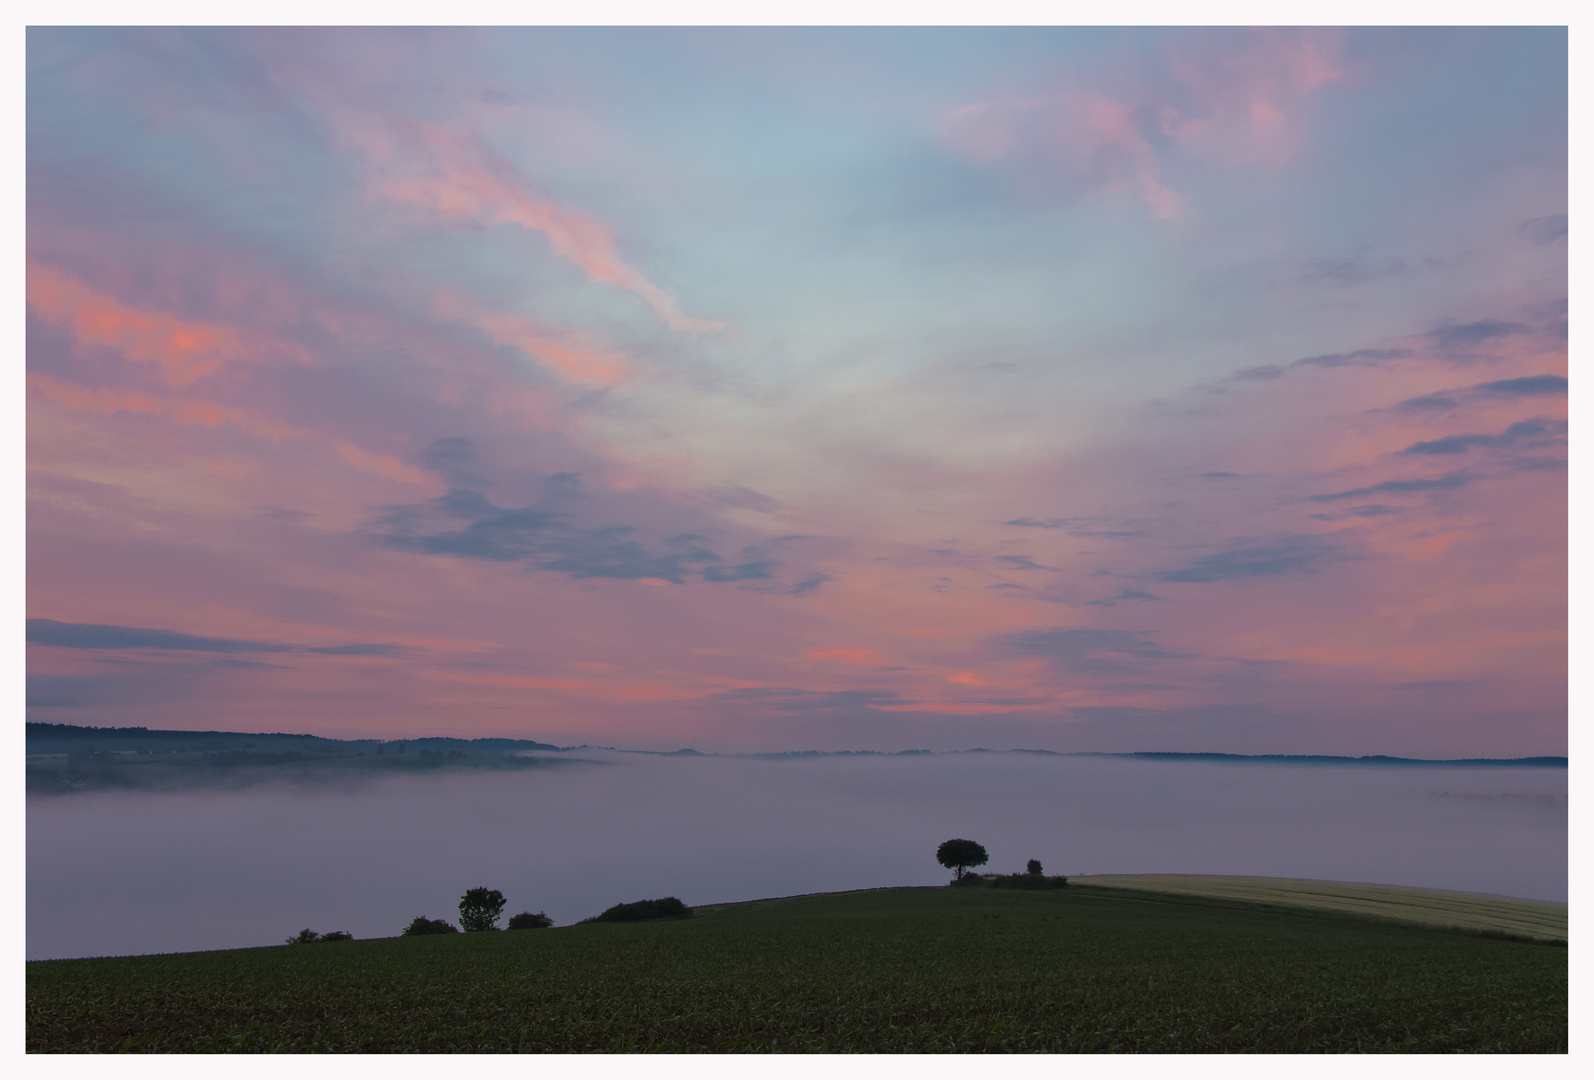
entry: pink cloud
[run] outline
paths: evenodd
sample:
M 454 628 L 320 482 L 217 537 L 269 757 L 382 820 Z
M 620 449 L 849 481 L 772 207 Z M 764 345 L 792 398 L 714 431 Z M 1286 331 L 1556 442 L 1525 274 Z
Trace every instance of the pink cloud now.
M 972 103 L 949 110 L 939 125 L 942 137 L 955 152 L 970 160 L 1017 170 L 1084 193 L 1137 201 L 1159 220 L 1179 217 L 1185 200 L 1164 179 L 1165 166 L 1175 153 L 1198 154 L 1226 165 L 1256 163 L 1274 166 L 1285 163 L 1298 151 L 1304 138 L 1303 113 L 1312 95 L 1344 75 L 1337 30 L 1285 29 L 1249 31 L 1238 45 L 1230 34 L 1187 36 L 1168 59 L 1160 78 L 1130 75 L 1117 79 L 1115 90 L 1073 84 L 1042 94 Z
M 961 107 L 949 113 L 942 125 L 943 135 L 953 149 L 967 158 L 986 164 L 1002 164 L 1039 171 L 1072 188 L 1097 195 L 1138 200 L 1159 220 L 1178 216 L 1182 198 L 1163 183 L 1159 155 L 1135 122 L 1134 103 L 1091 91 L 1074 90 L 1052 98 L 986 102 Z
M 232 425 L 251 434 L 274 442 L 289 437 L 308 437 L 308 432 L 272 421 L 258 414 L 208 401 L 167 399 L 140 392 L 126 392 L 104 387 L 89 387 L 59 380 L 40 372 L 27 376 L 27 388 L 35 395 L 70 410 L 105 415 L 123 412 L 165 417 L 173 422 L 214 428 L 224 424 Z
M 476 136 L 433 125 L 418 125 L 407 140 L 399 137 L 394 128 L 374 125 L 367 120 L 344 128 L 346 140 L 362 150 L 374 172 L 367 189 L 380 197 L 420 206 L 443 217 L 492 224 L 515 224 L 544 234 L 555 252 L 579 266 L 592 280 L 616 286 L 637 294 L 674 330 L 699 332 L 725 329 L 722 323 L 685 315 L 676 300 L 621 258 L 612 229 L 582 210 L 564 206 L 535 186 Z
M 1245 46 L 1230 48 L 1227 41 L 1212 37 L 1197 38 L 1172 59 L 1172 69 L 1184 92 L 1182 99 L 1161 104 L 1158 111 L 1162 133 L 1196 151 L 1215 156 L 1227 163 L 1250 161 L 1282 165 L 1298 152 L 1304 139 L 1301 116 L 1312 94 L 1345 76 L 1346 67 L 1341 55 L 1342 30 L 1321 28 L 1270 28 L 1249 31 Z

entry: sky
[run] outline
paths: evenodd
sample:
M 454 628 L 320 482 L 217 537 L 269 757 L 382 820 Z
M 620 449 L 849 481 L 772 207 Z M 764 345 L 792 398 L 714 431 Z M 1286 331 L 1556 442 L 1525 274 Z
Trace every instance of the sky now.
M 27 716 L 33 721 L 373 737 L 513 735 L 561 743 L 717 750 L 1014 747 L 1467 757 L 1567 752 L 1567 33 L 1562 29 L 29 29 L 27 36 Z

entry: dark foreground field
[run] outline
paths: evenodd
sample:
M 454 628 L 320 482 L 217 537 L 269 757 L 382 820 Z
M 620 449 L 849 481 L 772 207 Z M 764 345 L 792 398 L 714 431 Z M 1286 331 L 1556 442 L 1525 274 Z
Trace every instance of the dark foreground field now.
M 350 942 L 148 957 L 39 962 L 27 964 L 28 1051 L 259 1052 L 1034 1052 L 1565 1052 L 1568 1037 L 1567 948 L 1325 914 L 1281 912 L 1220 901 L 1072 887 L 1048 893 L 918 887 L 811 896 L 705 908 L 688 920 Z

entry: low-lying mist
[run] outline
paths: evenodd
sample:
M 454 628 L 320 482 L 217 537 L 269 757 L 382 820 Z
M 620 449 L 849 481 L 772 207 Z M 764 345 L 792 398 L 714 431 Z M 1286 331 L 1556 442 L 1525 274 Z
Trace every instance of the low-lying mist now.
M 1237 764 L 995 753 L 764 759 L 597 754 L 593 765 L 510 773 L 464 773 L 388 778 L 354 789 L 275 786 L 195 793 L 88 793 L 28 798 L 27 957 L 35 959 L 182 951 L 277 944 L 301 928 L 350 931 L 356 938 L 394 936 L 416 914 L 456 921 L 459 897 L 472 886 L 496 887 L 509 898 L 505 913 L 545 911 L 562 926 L 619 902 L 674 895 L 691 905 L 876 886 L 942 884 L 950 877 L 933 859 L 938 843 L 953 836 L 977 840 L 991 853 L 987 872 L 1015 872 L 1039 858 L 1048 873 L 1200 873 L 1281 876 L 1413 885 L 1554 900 L 1567 898 L 1567 771 L 1559 768 L 1466 768 Z

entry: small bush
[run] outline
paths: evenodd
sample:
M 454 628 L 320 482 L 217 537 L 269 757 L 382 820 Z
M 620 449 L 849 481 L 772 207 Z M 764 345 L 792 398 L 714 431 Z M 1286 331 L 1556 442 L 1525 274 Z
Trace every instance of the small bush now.
M 693 912 L 676 897 L 659 898 L 615 905 L 597 916 L 582 922 L 631 922 L 688 917 Z
M 960 877 L 954 878 L 948 885 L 955 887 L 984 887 L 988 882 L 984 876 L 973 873 L 965 873 Z
M 1052 889 L 1066 887 L 1067 877 L 1060 875 L 1049 876 L 1031 873 L 994 876 L 988 883 L 991 887 L 1013 889 Z
M 544 913 L 534 913 L 524 912 L 510 917 L 507 926 L 508 930 L 547 928 L 553 925 L 552 920 Z
M 310 943 L 352 940 L 352 935 L 345 932 L 337 931 L 320 934 L 306 927 L 293 937 L 286 939 L 287 944 L 306 944 Z
M 429 919 L 424 916 L 417 916 L 402 932 L 402 936 L 414 936 L 434 934 L 444 934 L 459 933 L 458 929 L 444 920 L 439 919 L 435 920 Z

